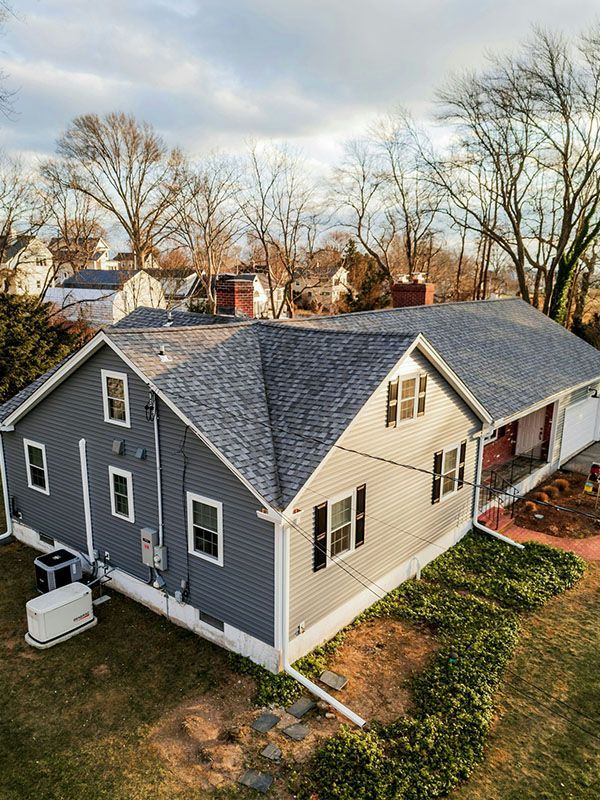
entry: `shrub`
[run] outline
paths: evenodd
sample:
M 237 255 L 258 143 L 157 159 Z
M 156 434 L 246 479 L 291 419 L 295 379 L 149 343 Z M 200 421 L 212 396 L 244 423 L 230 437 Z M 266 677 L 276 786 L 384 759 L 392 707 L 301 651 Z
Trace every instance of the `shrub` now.
M 541 492 L 547 495 L 551 499 L 555 499 L 560 495 L 560 490 L 554 485 L 547 485 L 541 488 Z
M 552 484 L 561 492 L 566 492 L 570 487 L 569 481 L 563 478 L 557 478 Z
M 546 503 L 550 502 L 550 498 L 546 493 L 542 491 L 538 491 L 532 495 L 533 500 L 538 500 L 539 502 Z
M 374 732 L 357 732 L 342 728 L 338 734 L 328 740 L 313 758 L 310 771 L 310 777 L 300 789 L 298 795 L 301 800 L 308 800 L 312 797 L 325 798 L 329 800 L 390 800 L 394 797 L 402 797 L 405 786 L 403 777 L 398 775 L 393 763 L 385 752 L 382 739 Z
M 537 506 L 534 502 L 530 501 L 526 501 L 523 506 L 523 510 L 528 513 L 535 513 L 537 510 Z

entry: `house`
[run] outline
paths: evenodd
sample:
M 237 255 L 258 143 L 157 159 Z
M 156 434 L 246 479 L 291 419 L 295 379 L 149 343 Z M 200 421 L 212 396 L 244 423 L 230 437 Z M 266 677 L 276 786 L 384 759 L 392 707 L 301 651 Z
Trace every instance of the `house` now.
M 193 268 L 146 268 L 145 271 L 158 281 L 162 286 L 166 301 L 167 307 L 187 310 L 205 294 L 203 288 L 201 278 Z
M 326 266 L 318 264 L 311 269 L 300 274 L 294 282 L 294 292 L 297 296 L 301 296 L 304 300 L 320 309 L 332 310 L 347 293 L 350 287 L 349 280 L 349 271 L 345 266 L 338 264 Z
M 514 474 L 517 488 L 539 480 L 597 437 L 600 353 L 522 301 L 515 299 L 421 306 L 316 318 L 219 322 L 198 315 L 140 308 L 114 328 L 101 331 L 74 355 L 0 407 L 2 481 L 7 515 L 14 537 L 44 552 L 62 546 L 80 553 L 102 573 L 110 573 L 113 586 L 183 626 L 276 672 L 330 637 L 383 594 L 411 576 L 464 535 L 479 517 L 483 471 L 502 468 L 524 455 L 529 462 L 525 476 Z M 154 561 L 143 555 L 141 536 L 151 543 Z
M 58 306 L 66 317 L 73 320 L 80 319 L 93 326 L 112 325 L 139 306 L 166 307 L 166 302 L 164 292 L 160 282 L 143 270 L 98 270 L 82 269 L 64 280 L 61 285 L 47 290 L 46 300 Z
M 34 236 L 18 235 L 11 239 L 3 245 L 2 262 L 0 266 L 0 273 L 3 291 L 9 294 L 21 294 L 39 295 L 45 288 L 53 283 L 53 257 L 51 252 L 42 240 Z
M 81 269 L 103 270 L 118 269 L 120 265 L 115 261 L 110 259 L 110 248 L 107 242 L 101 236 L 91 237 L 80 236 L 69 240 L 62 237 L 55 237 L 51 239 L 48 246 L 52 253 L 57 271 L 55 285 L 59 285 L 66 279 Z
M 268 278 L 264 272 L 250 272 L 237 274 L 223 273 L 216 277 L 216 283 L 217 313 L 260 319 L 273 318 L 269 289 Z M 273 300 L 278 311 L 283 301 L 283 287 L 273 285 Z

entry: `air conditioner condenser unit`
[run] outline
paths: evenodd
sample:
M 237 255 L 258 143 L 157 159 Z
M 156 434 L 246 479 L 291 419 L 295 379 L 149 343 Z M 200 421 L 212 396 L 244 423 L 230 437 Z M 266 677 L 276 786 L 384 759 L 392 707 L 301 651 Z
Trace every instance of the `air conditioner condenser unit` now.
M 28 630 L 24 638 L 28 644 L 39 649 L 46 649 L 98 624 L 93 612 L 91 588 L 79 582 L 74 582 L 34 598 L 26 603 Z
M 34 561 L 37 588 L 39 592 L 43 593 L 51 591 L 73 582 L 81 580 L 82 576 L 82 563 L 79 556 L 65 549 L 61 548 L 37 557 Z

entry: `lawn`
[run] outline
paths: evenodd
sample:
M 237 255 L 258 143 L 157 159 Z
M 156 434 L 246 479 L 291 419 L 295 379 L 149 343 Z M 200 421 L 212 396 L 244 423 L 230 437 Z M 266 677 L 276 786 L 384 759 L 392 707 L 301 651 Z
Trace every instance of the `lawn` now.
M 204 800 L 206 794 L 174 791 L 167 773 L 163 769 L 156 754 L 146 741 L 150 726 L 189 695 L 210 691 L 228 676 L 226 655 L 219 649 L 116 593 L 96 611 L 101 623 L 96 628 L 50 650 L 40 652 L 29 647 L 22 639 L 26 629 L 25 602 L 35 594 L 32 562 L 35 552 L 15 542 L 0 549 L 3 584 L 0 600 L 0 639 L 2 651 L 0 666 L 0 797 L 5 800 L 141 800 L 150 796 L 172 800 Z
M 507 678 L 518 690 L 507 684 L 503 687 L 500 704 L 500 718 L 490 737 L 486 758 L 463 788 L 452 796 L 457 800 L 587 800 L 596 800 L 600 795 L 600 741 L 558 716 L 563 715 L 600 736 L 600 627 L 600 565 L 593 565 L 578 585 L 568 593 L 552 600 L 534 616 L 524 630 L 511 668 L 525 677 L 530 684 L 520 681 L 511 673 Z M 598 721 L 594 723 L 570 709 L 565 703 Z M 547 698 L 548 691 L 563 703 Z

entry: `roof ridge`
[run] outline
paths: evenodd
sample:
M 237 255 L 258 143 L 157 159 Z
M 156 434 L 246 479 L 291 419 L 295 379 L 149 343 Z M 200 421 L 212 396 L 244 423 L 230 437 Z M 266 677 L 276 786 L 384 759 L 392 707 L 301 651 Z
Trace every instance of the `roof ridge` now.
M 164 333 L 178 331 L 176 332 L 184 331 L 190 333 L 204 332 L 216 329 L 246 327 L 259 321 L 250 319 L 237 322 L 215 323 L 192 325 L 166 325 L 155 327 L 142 326 L 137 328 L 112 326 L 102 329 L 108 334 L 116 333 L 121 334 L 126 334 L 153 333 L 157 332 Z
M 403 338 L 414 336 L 422 332 L 417 330 L 395 331 L 382 331 L 356 330 L 345 328 L 336 328 L 302 327 L 298 325 L 289 326 L 289 330 L 296 330 L 300 329 L 305 332 L 317 335 L 329 334 L 336 335 L 349 335 L 372 336 L 388 338 L 400 337 Z M 259 323 L 265 327 L 282 328 L 286 328 L 285 324 L 272 324 L 279 322 L 276 320 L 261 320 Z

